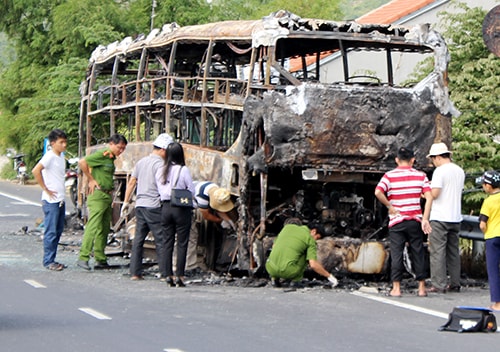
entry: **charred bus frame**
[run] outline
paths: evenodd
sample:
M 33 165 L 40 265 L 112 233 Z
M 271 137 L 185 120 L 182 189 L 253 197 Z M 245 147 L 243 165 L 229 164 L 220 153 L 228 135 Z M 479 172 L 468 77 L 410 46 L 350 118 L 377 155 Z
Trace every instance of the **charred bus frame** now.
M 373 197 L 374 186 L 383 173 L 393 168 L 395 152 L 400 145 L 414 148 L 420 169 L 431 171 L 425 156 L 434 141 L 450 142 L 453 105 L 448 99 L 447 80 L 448 50 L 441 36 L 424 25 L 411 29 L 386 25 L 365 25 L 314 19 L 303 19 L 281 10 L 258 21 L 231 21 L 184 27 L 168 24 L 136 39 L 128 38 L 96 49 L 91 57 L 86 80 L 81 84 L 80 155 L 87 153 L 98 147 L 111 133 L 124 132 L 130 142 L 126 151 L 117 161 L 117 189 L 123 191 L 126 178 L 138 159 L 150 152 L 150 141 L 160 132 L 167 132 L 184 145 L 188 165 L 195 180 L 209 180 L 229 189 L 238 202 L 238 228 L 236 236 L 223 236 L 214 228 L 203 226 L 203 234 L 215 230 L 222 242 L 219 254 L 209 260 L 213 267 L 217 261 L 226 262 L 237 249 L 238 266 L 243 269 L 253 269 L 263 264 L 267 244 L 279 231 L 287 217 L 298 217 L 305 221 L 321 221 L 328 234 L 324 264 L 329 269 L 363 273 L 384 271 L 387 259 L 384 224 L 386 213 Z M 434 71 L 415 84 L 404 84 L 398 76 L 401 61 L 409 55 L 414 66 L 415 57 L 434 57 Z M 356 265 L 360 262 L 374 262 L 371 267 Z M 80 198 L 85 202 L 82 182 Z M 117 209 L 121 196 L 118 191 Z

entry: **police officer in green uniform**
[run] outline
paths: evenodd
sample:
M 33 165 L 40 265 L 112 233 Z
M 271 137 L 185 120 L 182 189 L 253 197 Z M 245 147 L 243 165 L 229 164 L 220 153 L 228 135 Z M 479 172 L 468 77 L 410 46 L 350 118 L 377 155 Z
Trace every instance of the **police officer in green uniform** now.
M 287 279 L 292 281 L 291 286 L 299 287 L 299 282 L 303 277 L 304 272 L 308 264 L 315 272 L 324 277 L 335 287 L 338 283 L 337 279 L 325 269 L 317 259 L 316 241 L 321 237 L 320 228 L 319 224 L 311 224 L 310 228 L 306 226 L 302 226 L 300 220 L 296 218 L 290 218 L 285 223 L 285 225 L 275 241 L 271 252 L 265 266 L 267 271 L 271 277 L 272 286 L 277 287 L 281 286 L 279 279 Z
M 89 210 L 89 217 L 85 229 L 77 265 L 83 269 L 90 270 L 88 262 L 93 250 L 95 263 L 94 269 L 108 267 L 107 259 L 104 251 L 106 246 L 111 220 L 112 210 L 111 206 L 112 202 L 112 193 L 114 186 L 113 176 L 115 169 L 114 160 L 126 149 L 127 141 L 123 135 L 115 134 L 110 137 L 108 148 L 96 152 L 80 160 L 79 163 L 80 170 L 84 173 L 88 181 L 88 189 L 87 206 Z

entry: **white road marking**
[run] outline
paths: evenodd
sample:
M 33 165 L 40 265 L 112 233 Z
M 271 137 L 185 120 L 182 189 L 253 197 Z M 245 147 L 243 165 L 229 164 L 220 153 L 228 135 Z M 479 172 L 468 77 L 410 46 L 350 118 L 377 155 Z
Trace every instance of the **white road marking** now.
M 42 284 L 34 280 L 24 280 L 24 282 L 35 288 L 45 288 L 47 287 Z
M 184 352 L 184 351 L 179 349 L 173 348 L 166 348 L 162 351 L 169 352 Z
M 23 203 L 40 207 L 42 206 L 41 201 L 39 202 L 35 202 L 13 195 L 1 192 L 0 191 L 0 195 L 8 198 L 16 200 Z
M 413 305 L 395 301 L 396 300 L 381 297 L 369 294 L 362 293 L 355 291 L 351 294 L 369 299 L 383 303 L 414 311 L 421 313 L 426 314 L 445 319 L 448 319 L 449 314 Z
M 102 320 L 111 320 L 112 318 L 91 308 L 86 307 L 84 308 L 77 308 L 81 311 L 97 319 Z
M 32 217 L 32 215 L 24 213 L 14 213 L 10 214 L 6 213 L 0 213 L 0 217 L 28 217 L 28 216 Z
M 16 252 L 8 251 L 0 251 L 0 259 L 3 258 L 17 258 L 22 257 L 22 255 Z
M 26 261 L 27 259 L 20 254 L 15 252 L 7 251 L 0 251 L 0 263 L 17 262 L 21 260 L 22 260 Z

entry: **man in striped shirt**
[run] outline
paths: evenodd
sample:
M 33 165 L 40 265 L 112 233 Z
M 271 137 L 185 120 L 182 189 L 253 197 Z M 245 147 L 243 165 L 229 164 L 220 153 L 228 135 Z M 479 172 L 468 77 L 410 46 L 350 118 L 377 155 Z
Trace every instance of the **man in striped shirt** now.
M 389 295 L 395 297 L 401 297 L 400 283 L 405 269 L 403 263 L 403 253 L 405 245 L 408 241 L 412 262 L 418 282 L 418 296 L 423 297 L 427 296 L 425 285 L 426 276 L 424 258 L 423 236 L 431 232 L 431 227 L 429 223 L 429 218 L 432 201 L 432 196 L 428 178 L 425 173 L 415 170 L 413 166 L 415 160 L 414 153 L 410 148 L 400 147 L 395 160 L 398 166 L 384 175 L 376 187 L 375 195 L 380 202 L 389 209 L 389 232 L 391 259 L 391 278 L 394 283 Z M 423 216 L 420 202 L 422 194 L 426 200 Z

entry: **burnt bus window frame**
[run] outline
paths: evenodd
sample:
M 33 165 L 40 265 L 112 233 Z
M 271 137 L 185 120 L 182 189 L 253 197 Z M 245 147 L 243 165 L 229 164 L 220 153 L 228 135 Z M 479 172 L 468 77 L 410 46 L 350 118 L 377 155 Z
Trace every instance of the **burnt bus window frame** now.
M 276 40 L 275 55 L 275 60 L 284 70 L 289 71 L 290 67 L 283 65 L 294 58 L 301 58 L 302 67 L 291 74 L 302 82 L 307 81 L 319 82 L 323 84 L 342 83 L 338 81 L 323 81 L 320 71 L 321 63 L 320 58 L 325 55 L 339 53 L 342 57 L 344 79 L 343 83 L 353 83 L 373 85 L 395 85 L 394 79 L 392 54 L 400 52 L 401 53 L 432 54 L 433 50 L 427 46 L 395 40 L 395 42 L 380 42 L 361 37 L 346 39 L 341 39 L 337 36 L 329 34 L 321 35 L 314 33 L 301 33 Z M 381 52 L 385 57 L 387 77 L 371 76 L 369 67 L 363 68 L 364 73 L 354 72 L 350 69 L 350 64 L 354 60 L 349 58 L 349 54 L 356 52 Z M 281 70 L 280 84 L 298 84 Z M 310 72 L 309 66 L 306 62 L 306 57 L 314 57 L 316 65 L 310 65 L 314 71 Z M 364 82 L 358 79 L 365 78 Z

